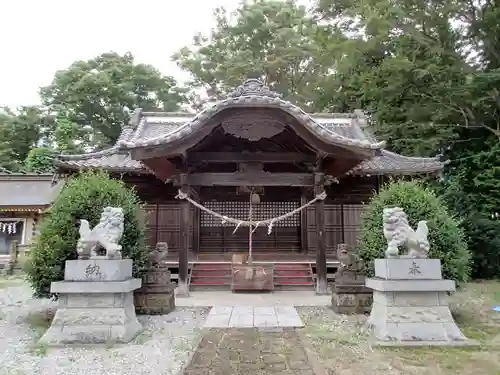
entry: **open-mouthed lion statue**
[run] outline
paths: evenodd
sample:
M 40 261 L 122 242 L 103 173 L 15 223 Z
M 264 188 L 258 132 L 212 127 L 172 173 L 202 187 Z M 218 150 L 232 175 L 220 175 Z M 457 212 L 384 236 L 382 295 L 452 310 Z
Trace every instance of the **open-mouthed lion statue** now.
M 385 254 L 387 258 L 399 257 L 399 247 L 406 247 L 408 251 L 407 255 L 412 258 L 427 258 L 430 247 L 428 239 L 428 231 L 427 222 L 423 220 L 418 222 L 416 231 L 409 226 L 406 213 L 398 206 L 393 208 L 385 208 L 383 211 L 383 232 L 388 244 Z
M 121 251 L 122 247 L 119 243 L 122 237 L 124 229 L 124 214 L 122 208 L 111 207 L 107 207 L 103 209 L 99 223 L 91 230 L 88 220 L 80 219 L 80 227 L 79 231 L 80 237 L 77 244 L 77 250 L 79 259 L 93 259 L 97 258 L 122 259 Z M 98 252 L 102 247 L 106 252 L 105 256 L 100 256 Z

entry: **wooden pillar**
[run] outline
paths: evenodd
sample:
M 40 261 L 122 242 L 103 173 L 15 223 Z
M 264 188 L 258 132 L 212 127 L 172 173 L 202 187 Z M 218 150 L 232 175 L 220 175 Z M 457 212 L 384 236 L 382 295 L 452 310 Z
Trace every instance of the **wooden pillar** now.
M 308 231 L 307 212 L 307 208 L 300 212 L 300 227 L 301 251 L 304 255 L 308 253 Z M 304 187 L 302 190 L 300 204 L 301 206 L 305 205 L 308 202 L 307 191 Z
M 177 296 L 181 297 L 185 297 L 189 296 L 188 263 L 189 232 L 190 216 L 190 203 L 186 200 L 180 200 L 180 238 L 179 261 L 178 291 Z M 180 174 L 181 191 L 186 194 L 190 193 L 189 185 L 187 183 L 187 174 Z
M 318 200 L 315 204 L 315 211 L 316 233 L 317 238 L 316 261 L 316 294 L 327 294 L 327 279 L 326 260 L 325 237 L 324 205 L 324 200 Z M 314 179 L 314 193 L 317 195 L 323 192 L 325 179 L 324 174 L 320 172 L 315 172 Z
M 201 210 L 196 207 L 194 207 L 193 214 L 194 215 L 193 220 L 193 228 L 192 249 L 193 253 L 198 254 L 200 250 L 199 248 L 200 244 L 200 218 L 201 212 L 199 211 Z M 191 191 L 193 194 L 193 199 L 194 199 L 199 202 L 200 200 L 200 188 L 195 189 L 193 188 L 192 187 Z

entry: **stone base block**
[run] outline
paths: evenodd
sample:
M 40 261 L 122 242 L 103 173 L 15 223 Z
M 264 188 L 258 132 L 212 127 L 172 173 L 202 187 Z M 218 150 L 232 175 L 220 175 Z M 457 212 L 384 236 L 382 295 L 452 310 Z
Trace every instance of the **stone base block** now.
M 132 267 L 133 261 L 130 259 L 117 260 L 103 259 L 90 259 L 86 260 L 70 260 L 65 262 L 65 281 L 83 281 L 87 282 L 92 281 L 124 281 L 132 278 Z
M 383 279 L 396 280 L 442 280 L 441 263 L 439 259 L 420 259 L 399 257 L 401 258 L 395 258 L 377 259 L 374 261 L 375 277 Z
M 131 279 L 124 281 L 116 281 L 98 282 L 88 281 L 90 282 L 78 281 L 60 281 L 51 283 L 51 293 L 64 294 L 98 294 L 121 293 L 127 293 L 140 288 L 142 283 L 141 279 Z
M 377 278 L 366 278 L 365 286 L 374 290 L 388 292 L 434 292 L 438 291 L 445 292 L 450 292 L 455 291 L 456 286 L 454 280 L 388 280 Z
M 104 284 L 99 289 L 82 293 L 62 293 L 59 298 L 59 305 L 51 325 L 39 342 L 50 346 L 99 344 L 114 343 L 126 343 L 132 340 L 142 329 L 135 312 L 133 290 L 123 291 L 129 289 L 131 285 L 124 285 L 120 288 L 116 288 L 116 284 L 121 282 L 84 283 L 76 282 L 61 282 L 68 284 Z M 112 291 L 104 291 L 106 283 L 115 285 Z M 139 287 L 141 280 L 137 280 Z M 122 284 L 129 284 L 125 280 Z
M 372 293 L 345 293 L 334 291 L 332 294 L 332 308 L 336 313 L 341 314 L 367 314 L 371 311 L 372 301 Z
M 373 304 L 368 324 L 372 329 L 376 345 L 393 346 L 465 346 L 476 345 L 477 343 L 466 338 L 455 323 L 448 306 L 446 293 L 433 291 L 425 292 L 395 292 L 373 291 Z
M 137 313 L 147 315 L 163 315 L 168 314 L 175 309 L 175 285 L 169 284 L 170 285 L 146 286 L 141 288 L 134 293 L 135 307 Z
M 190 296 L 189 286 L 187 282 L 183 282 L 179 280 L 178 279 L 178 284 L 176 290 L 176 295 L 177 297 L 186 298 Z

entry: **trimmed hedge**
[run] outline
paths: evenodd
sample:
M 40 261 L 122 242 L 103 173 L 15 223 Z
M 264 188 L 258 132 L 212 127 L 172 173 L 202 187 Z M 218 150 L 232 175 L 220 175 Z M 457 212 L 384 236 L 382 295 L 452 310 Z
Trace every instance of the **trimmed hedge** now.
M 359 256 L 365 261 L 367 274 L 373 276 L 373 259 L 384 257 L 387 243 L 383 234 L 382 213 L 384 208 L 399 206 L 404 210 L 408 217 L 409 224 L 415 229 L 419 220 L 427 220 L 429 231 L 430 252 L 429 257 L 440 259 L 442 263 L 443 277 L 454 280 L 458 283 L 467 282 L 471 270 L 470 265 L 471 256 L 469 252 L 463 231 L 460 227 L 460 222 L 450 215 L 444 202 L 429 188 L 417 181 L 401 181 L 384 185 L 379 193 L 373 197 L 368 204 L 362 218 L 362 228 L 358 248 Z
M 136 277 L 140 277 L 144 270 L 147 254 L 144 237 L 144 226 L 145 222 L 141 203 L 133 190 L 128 188 L 122 181 L 110 178 L 105 172 L 96 171 L 82 173 L 69 179 L 65 187 L 50 209 L 47 217 L 42 221 L 40 233 L 31 249 L 30 258 L 26 265 L 27 276 L 36 297 L 50 297 L 50 282 L 64 280 L 65 260 L 77 259 L 76 247 L 79 236 L 79 219 L 87 219 L 93 228 L 98 222 L 104 206 L 123 207 L 125 220 L 124 225 L 124 233 L 121 241 L 123 258 L 132 258 L 134 262 L 133 272 Z

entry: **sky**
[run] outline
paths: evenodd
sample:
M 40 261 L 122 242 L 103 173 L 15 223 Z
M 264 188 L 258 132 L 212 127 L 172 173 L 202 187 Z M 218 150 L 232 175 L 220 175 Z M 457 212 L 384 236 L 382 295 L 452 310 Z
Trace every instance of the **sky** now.
M 193 36 L 199 32 L 208 34 L 214 25 L 212 10 L 220 5 L 234 11 L 240 0 L 88 0 L 84 1 L 76 0 L 5 0 L 0 3 L 0 13 L 2 17 L 0 24 L 0 40 L 2 44 L 0 63 L 0 106 L 16 107 L 22 105 L 30 105 L 39 104 L 38 91 L 40 87 L 49 84 L 57 70 L 65 69 L 76 60 L 86 60 L 105 52 L 115 51 L 119 53 L 132 52 L 138 62 L 151 64 L 160 70 L 164 75 L 172 75 L 182 82 L 189 77 L 170 61 L 171 55 L 184 46 L 191 44 Z

